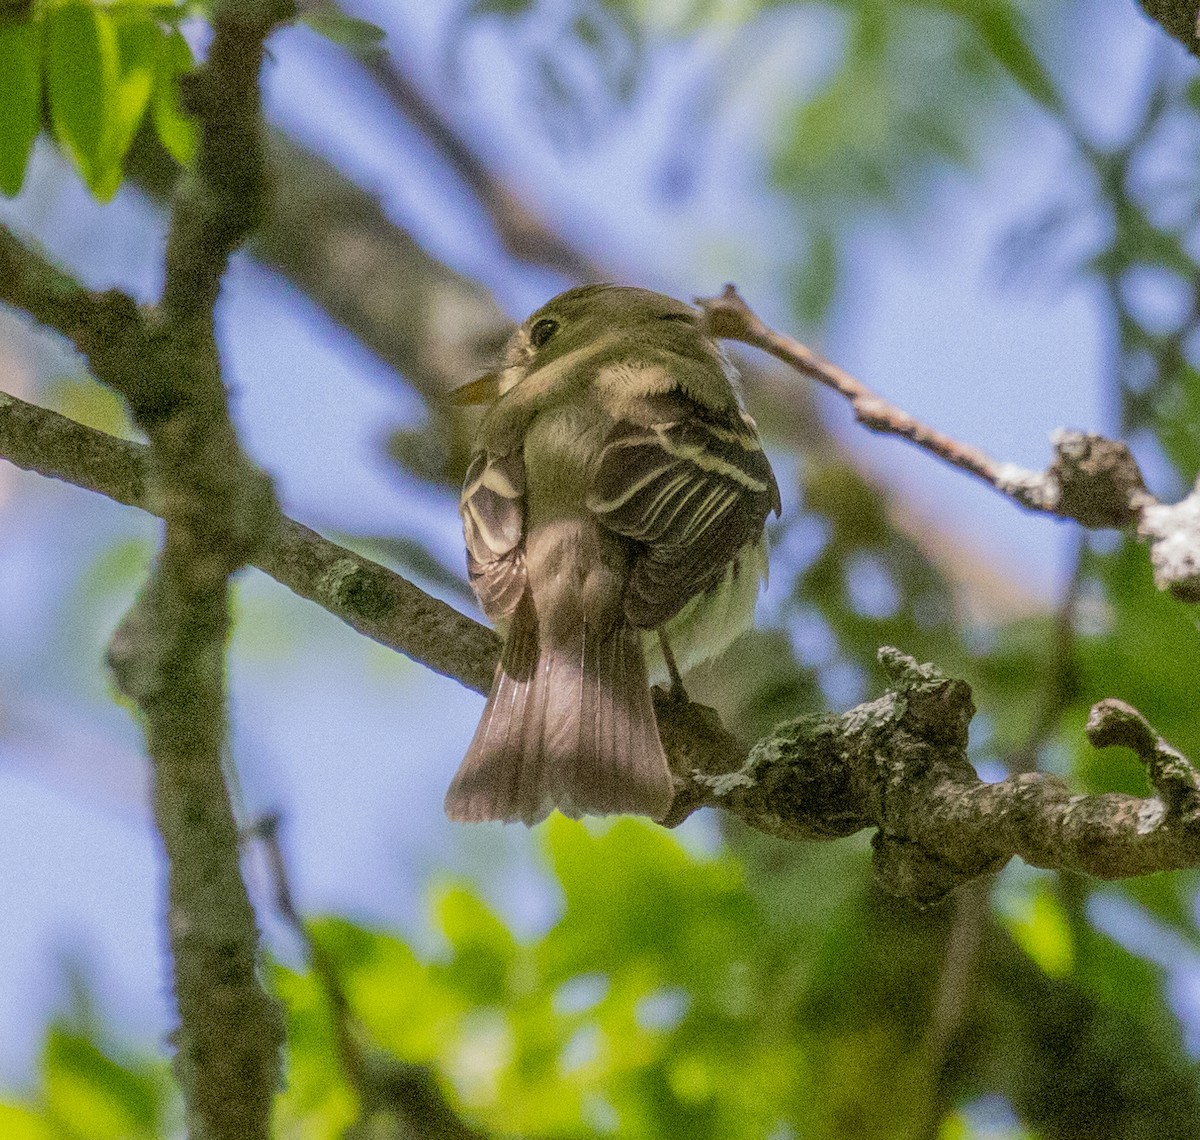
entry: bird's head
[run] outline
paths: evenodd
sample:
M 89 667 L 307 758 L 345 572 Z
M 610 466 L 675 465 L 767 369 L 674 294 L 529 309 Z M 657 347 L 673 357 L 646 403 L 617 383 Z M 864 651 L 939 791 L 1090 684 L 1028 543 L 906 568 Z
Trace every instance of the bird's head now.
M 717 369 L 727 383 L 731 371 L 718 345 L 705 332 L 699 310 L 666 295 L 644 289 L 598 283 L 564 291 L 532 314 L 514 331 L 507 344 L 501 366 L 452 392 L 451 399 L 458 404 L 490 404 L 518 386 L 534 380 L 540 390 L 579 378 L 599 375 L 604 364 L 666 362 L 669 372 L 693 377 Z M 687 389 L 695 384 L 681 383 Z

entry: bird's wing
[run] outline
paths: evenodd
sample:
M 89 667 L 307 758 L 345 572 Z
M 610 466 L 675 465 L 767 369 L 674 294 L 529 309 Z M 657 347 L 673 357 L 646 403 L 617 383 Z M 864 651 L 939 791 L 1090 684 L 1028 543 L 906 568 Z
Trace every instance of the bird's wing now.
M 625 612 L 632 626 L 654 629 L 676 615 L 692 597 L 720 581 L 732 559 L 758 539 L 769 512 L 780 510 L 779 490 L 751 419 L 743 415 L 716 421 L 692 416 L 647 426 L 620 421 L 613 429 L 600 453 L 586 505 L 603 525 L 635 542 L 637 553 L 626 594 Z
M 524 552 L 525 470 L 523 454 L 519 451 L 498 457 L 482 450 L 474 455 L 467 471 L 460 500 L 470 581 L 484 611 L 491 620 L 498 621 L 512 613 L 525 589 L 526 573 Z

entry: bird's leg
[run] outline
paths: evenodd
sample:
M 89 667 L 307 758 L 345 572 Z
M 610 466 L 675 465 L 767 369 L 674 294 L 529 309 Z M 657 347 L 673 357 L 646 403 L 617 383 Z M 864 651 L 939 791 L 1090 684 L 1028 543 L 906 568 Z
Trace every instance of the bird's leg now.
M 681 678 L 675 659 L 668 642 L 664 629 L 660 626 L 657 631 L 662 651 L 670 680 L 670 698 L 674 701 L 682 703 L 688 703 L 689 699 Z

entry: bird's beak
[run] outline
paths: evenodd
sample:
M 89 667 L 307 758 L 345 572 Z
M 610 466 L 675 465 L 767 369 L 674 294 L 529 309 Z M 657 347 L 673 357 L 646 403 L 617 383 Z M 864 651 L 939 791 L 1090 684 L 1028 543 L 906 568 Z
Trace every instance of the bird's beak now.
M 500 372 L 489 372 L 474 380 L 451 391 L 447 398 L 450 403 L 461 406 L 493 403 L 499 396 Z

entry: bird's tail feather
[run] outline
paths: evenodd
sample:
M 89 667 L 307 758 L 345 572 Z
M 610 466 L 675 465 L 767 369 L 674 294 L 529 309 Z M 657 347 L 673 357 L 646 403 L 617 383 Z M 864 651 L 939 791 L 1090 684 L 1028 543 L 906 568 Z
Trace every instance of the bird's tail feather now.
M 537 618 L 530 595 L 526 592 L 516 608 L 489 698 L 474 738 L 445 798 L 446 815 L 458 821 L 513 820 L 534 824 L 555 808 L 568 815 L 631 813 L 662 819 L 672 801 L 673 785 L 658 735 L 648 683 L 640 633 L 623 623 L 601 635 L 585 627 L 579 639 L 566 646 L 540 646 Z

